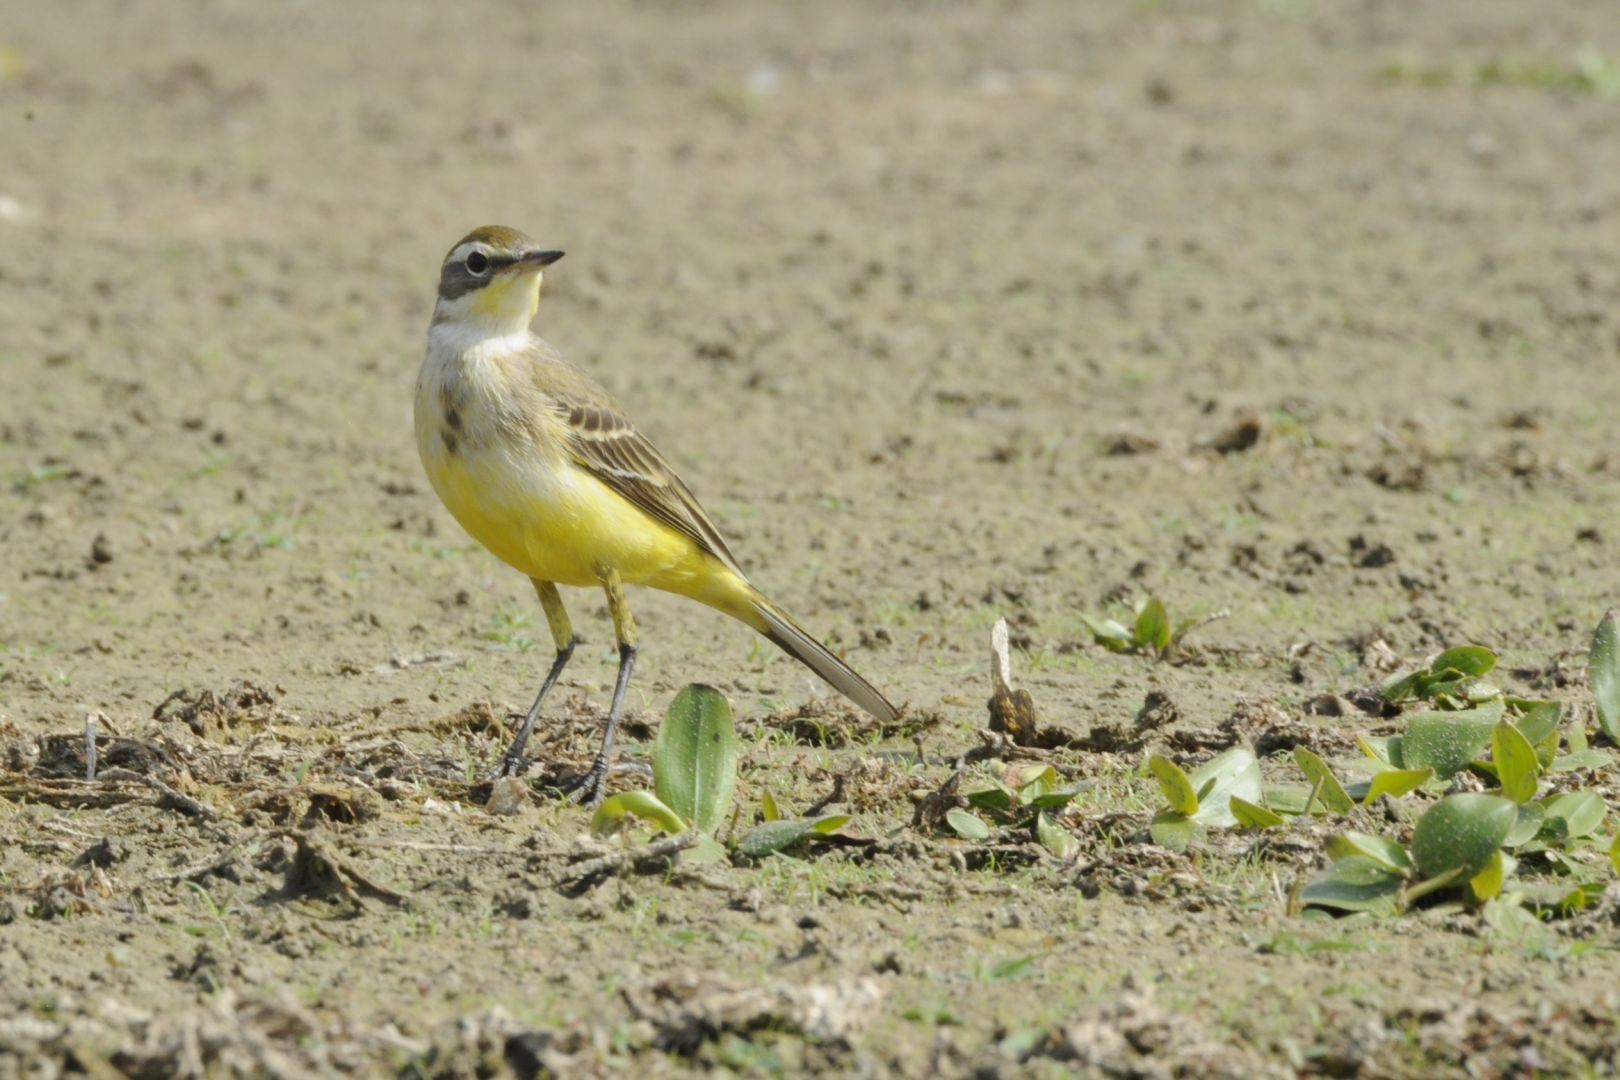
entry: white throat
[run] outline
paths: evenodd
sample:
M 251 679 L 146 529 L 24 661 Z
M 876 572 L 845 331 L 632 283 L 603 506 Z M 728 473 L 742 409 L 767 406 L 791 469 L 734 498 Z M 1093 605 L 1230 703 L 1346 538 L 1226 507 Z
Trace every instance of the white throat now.
M 430 356 L 455 357 L 475 351 L 483 355 L 501 355 L 527 347 L 533 335 L 526 324 L 517 327 L 476 319 L 450 319 L 435 321 L 430 328 L 428 338 L 428 352 Z
M 533 307 L 513 309 L 511 305 L 491 310 L 487 303 L 480 303 L 478 293 L 470 293 L 452 300 L 439 298 L 429 332 L 429 354 L 456 356 L 476 348 L 498 354 L 527 345 L 530 338 L 529 322 L 532 317 Z

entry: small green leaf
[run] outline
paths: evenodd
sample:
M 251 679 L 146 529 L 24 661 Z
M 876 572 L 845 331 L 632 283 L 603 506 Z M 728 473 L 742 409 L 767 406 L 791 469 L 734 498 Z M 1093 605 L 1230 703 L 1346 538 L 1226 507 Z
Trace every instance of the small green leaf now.
M 1190 818 L 1170 810 L 1163 810 L 1155 815 L 1150 824 L 1150 835 L 1155 843 L 1172 851 L 1185 851 L 1203 832 L 1202 827 Z
M 1046 850 L 1059 859 L 1066 859 L 1078 848 L 1078 843 L 1072 833 L 1052 819 L 1051 815 L 1040 811 L 1036 816 L 1036 827 L 1037 839 Z
M 1559 841 L 1581 838 L 1592 834 L 1601 826 L 1606 810 L 1603 799 L 1592 791 L 1582 790 L 1557 795 L 1543 801 L 1547 819 L 1542 830 L 1542 835 L 1550 840 Z
M 1303 785 L 1267 785 L 1264 789 L 1263 804 L 1280 814 L 1299 815 L 1305 813 L 1305 805 L 1311 794 L 1311 790 Z M 1320 812 L 1319 800 L 1317 805 L 1313 807 L 1313 811 Z
M 1162 651 L 1170 644 L 1172 632 L 1170 621 L 1163 603 L 1156 597 L 1150 597 L 1139 605 L 1136 614 L 1133 635 L 1134 642 L 1137 646 Z
M 1496 768 L 1502 795 L 1516 803 L 1527 803 L 1534 798 L 1538 782 L 1539 766 L 1534 745 L 1510 722 L 1504 718 L 1495 725 L 1491 739 L 1492 761 Z
M 1419 681 L 1426 673 L 1421 670 L 1394 674 L 1385 679 L 1379 688 L 1379 694 L 1386 702 L 1397 704 L 1411 697 L 1415 690 Z
M 1453 707 L 1465 707 L 1467 703 L 1490 701 L 1501 704 L 1500 689 L 1480 682 L 1477 678 L 1450 668 L 1442 672 L 1420 675 L 1414 690 L 1415 696 L 1432 700 L 1438 703 L 1451 702 Z
M 1513 723 L 1535 749 L 1538 762 L 1543 769 L 1549 768 L 1556 756 L 1559 743 L 1559 729 L 1561 721 L 1561 706 L 1559 702 L 1536 701 L 1521 699 L 1510 699 L 1509 703 L 1518 707 L 1522 713 Z
M 1567 880 L 1516 882 L 1513 893 L 1523 897 L 1525 903 L 1537 911 L 1552 916 L 1568 915 L 1584 909 L 1601 897 L 1606 887 L 1605 882 L 1598 880 L 1581 882 L 1571 885 Z
M 1134 647 L 1131 632 L 1116 620 L 1105 618 L 1097 619 L 1081 614 L 1079 618 L 1093 636 L 1094 640 L 1112 651 L 1121 652 L 1128 651 Z
M 763 820 L 767 822 L 779 820 L 782 816 L 771 792 L 767 789 L 761 796 L 761 807 Z
M 952 808 L 946 811 L 945 818 L 948 825 L 961 837 L 971 840 L 983 840 L 991 837 L 991 828 L 977 816 L 961 808 Z
M 751 857 L 759 857 L 783 850 L 814 834 L 826 834 L 837 830 L 849 820 L 848 815 L 834 815 L 812 820 L 792 820 L 782 819 L 765 822 L 749 830 L 738 843 L 738 850 Z M 984 835 L 989 835 L 987 828 Z
M 1395 768 L 1399 768 L 1403 765 L 1399 755 L 1400 736 L 1381 736 L 1357 735 L 1357 742 L 1367 756 L 1385 765 Z
M 1545 809 L 1540 803 L 1528 802 L 1519 804 L 1516 820 L 1508 835 L 1504 840 L 1503 846 L 1516 848 L 1535 838 L 1539 833 L 1545 821 Z
M 1371 859 L 1358 855 L 1350 855 L 1336 861 L 1312 878 L 1300 891 L 1299 898 L 1306 905 L 1331 908 L 1345 911 L 1393 913 L 1401 890 L 1402 878 Z
M 1432 768 L 1439 779 L 1447 779 L 1468 766 L 1489 744 L 1497 715 L 1484 715 L 1488 710 L 1467 710 L 1463 711 L 1434 711 L 1415 713 L 1409 717 L 1401 746 L 1401 755 L 1405 768 Z
M 1521 949 L 1538 950 L 1544 949 L 1552 938 L 1552 931 L 1539 918 L 1520 903 L 1523 888 L 1517 887 L 1511 895 L 1495 897 L 1484 905 L 1482 916 L 1489 936 L 1497 942 Z
M 1029 805 L 1036 808 L 1049 810 L 1054 809 L 1060 809 L 1065 806 L 1081 793 L 1082 787 L 1078 785 L 1070 788 L 1053 791 L 1040 795 L 1030 800 Z
M 1601 619 L 1593 638 L 1589 655 L 1588 677 L 1596 704 L 1600 729 L 1616 744 L 1620 744 L 1620 610 L 1610 609 Z
M 1302 745 L 1294 747 L 1293 758 L 1312 786 L 1318 788 L 1317 801 L 1330 812 L 1341 813 L 1352 809 L 1355 805 L 1344 788 L 1321 757 Z
M 1497 658 L 1493 651 L 1486 647 L 1477 645 L 1464 645 L 1445 650 L 1431 661 L 1429 671 L 1434 674 L 1441 674 L 1449 670 L 1454 670 L 1464 675 L 1475 677 L 1483 676 L 1493 670 L 1497 662 Z
M 1225 827 L 1238 824 L 1230 806 L 1230 800 L 1234 795 L 1253 803 L 1260 803 L 1263 797 L 1259 764 L 1253 752 L 1245 746 L 1234 746 L 1195 769 L 1186 778 L 1198 793 L 1196 811 L 1191 815 L 1200 825 Z
M 1170 805 L 1172 811 L 1185 817 L 1190 817 L 1199 810 L 1199 802 L 1195 787 L 1186 773 L 1177 764 L 1156 753 L 1149 758 L 1148 765 L 1158 781 L 1161 791 Z
M 1517 819 L 1517 804 L 1495 796 L 1475 793 L 1461 793 L 1447 796 L 1432 806 L 1418 821 L 1413 834 L 1411 853 L 1418 870 L 1426 878 L 1437 878 L 1460 870 L 1463 877 L 1470 878 L 1479 873 L 1503 843 Z
M 1482 903 L 1489 901 L 1499 895 L 1508 872 L 1506 864 L 1514 860 L 1498 848 L 1490 857 L 1482 869 L 1470 879 L 1470 888 L 1477 902 Z
M 617 794 L 608 798 L 597 808 L 590 822 L 590 829 L 594 834 L 601 835 L 613 832 L 627 815 L 643 819 L 672 834 L 684 831 L 686 825 L 683 819 L 652 793 L 645 791 L 631 791 Z
M 1230 809 L 1239 826 L 1258 828 L 1270 828 L 1285 825 L 1285 819 L 1267 807 L 1233 795 L 1229 801 Z
M 1389 769 L 1376 774 L 1366 783 L 1364 792 L 1359 793 L 1362 804 L 1370 804 L 1381 796 L 1387 795 L 1393 798 L 1398 798 L 1420 787 L 1433 777 L 1433 769 Z M 1361 784 L 1351 785 L 1351 794 L 1355 795 Z
M 1615 870 L 1617 875 L 1620 875 L 1620 835 L 1617 835 L 1609 848 L 1609 853 L 1611 864 Z
M 971 805 L 1005 813 L 1013 810 L 1017 803 L 1017 796 L 1011 789 L 997 781 L 991 781 L 994 786 L 967 793 L 966 798 Z
M 722 823 L 734 789 L 737 760 L 737 742 L 729 704 L 715 688 L 694 683 L 683 688 L 671 703 L 656 738 L 653 751 L 654 784 L 660 799 L 702 831 L 711 832 Z
M 1546 770 L 1552 773 L 1562 773 L 1583 770 L 1594 770 L 1607 768 L 1614 762 L 1614 755 L 1609 751 L 1600 749 L 1591 748 L 1555 757 Z
M 1347 831 L 1329 838 L 1326 844 L 1327 853 L 1337 860 L 1357 856 L 1370 860 L 1389 872 L 1404 875 L 1412 870 L 1411 859 L 1401 845 L 1384 837 L 1353 831 Z
M 1008 785 L 1014 789 L 1021 804 L 1027 805 L 1039 796 L 1048 794 L 1057 788 L 1058 778 L 1056 771 L 1051 765 L 1028 765 L 1009 770 Z

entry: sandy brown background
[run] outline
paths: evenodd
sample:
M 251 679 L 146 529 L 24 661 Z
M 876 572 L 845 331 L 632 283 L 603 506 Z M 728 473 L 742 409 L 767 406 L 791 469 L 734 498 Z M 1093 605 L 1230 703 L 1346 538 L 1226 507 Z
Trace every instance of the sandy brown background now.
M 1273 955 L 1265 936 L 1316 932 L 1283 917 L 1274 886 L 1311 867 L 1315 847 L 1254 875 L 1230 860 L 1097 874 L 956 872 L 942 847 L 879 867 L 727 868 L 714 888 L 614 884 L 585 902 L 561 899 L 522 858 L 377 847 L 360 859 L 414 901 L 332 921 L 267 896 L 281 877 L 252 861 L 203 881 L 218 917 L 171 871 L 272 839 L 300 810 L 244 812 L 248 791 L 359 777 L 369 758 L 343 745 L 398 737 L 416 761 L 440 761 L 380 823 L 327 822 L 350 837 L 514 850 L 570 843 L 585 818 L 547 804 L 498 820 L 443 784 L 490 761 L 501 735 L 445 721 L 476 702 L 524 705 L 550 654 L 528 584 L 472 544 L 433 499 L 413 454 L 409 405 L 441 255 L 471 226 L 504 222 L 569 253 L 549 276 L 538 329 L 612 389 L 688 479 L 758 583 L 897 700 L 940 718 L 924 742 L 941 763 L 973 745 L 986 716 L 988 626 L 1008 615 L 1041 715 L 1072 730 L 1130 722 L 1150 690 L 1169 695 L 1181 731 L 1216 730 L 1242 698 L 1296 717 L 1309 698 L 1369 682 L 1368 642 L 1412 658 L 1464 640 L 1492 645 L 1514 684 L 1582 703 L 1577 661 L 1600 612 L 1620 600 L 1620 19 L 1610 3 L 822 3 L 12 3 L 0 5 L 0 726 L 18 770 L 96 713 L 121 737 L 180 737 L 150 717 L 165 697 L 250 683 L 271 693 L 243 729 L 199 736 L 243 755 L 211 822 L 160 808 L 86 809 L 0 798 L 0 890 L 24 897 L 104 835 L 125 846 L 91 908 L 45 920 L 16 898 L 0 935 L 0 1004 L 26 1017 L 91 1025 L 0 1044 L 0 1072 L 72 1061 L 74 1044 L 174 1063 L 128 1011 L 161 1009 L 173 1024 L 286 1007 L 317 1034 L 264 1036 L 300 1069 L 370 1071 L 453 1057 L 455 1021 L 501 1008 L 515 1030 L 556 1033 L 576 1070 L 677 1070 L 620 993 L 680 971 L 731 970 L 749 987 L 881 978 L 884 999 L 845 1048 L 791 1038 L 708 1042 L 697 1059 L 747 1070 L 1027 1069 L 1004 1035 L 1099 1015 L 1133 976 L 1190 1042 L 1130 1051 L 1190 1071 L 1313 1068 L 1353 1043 L 1363 1069 L 1453 1067 L 1466 1053 L 1401 1035 L 1425 1001 L 1483 997 L 1509 1018 L 1614 985 L 1609 953 L 1495 969 L 1465 928 L 1422 920 L 1351 932 L 1359 952 Z M 651 721 L 685 682 L 720 685 L 749 731 L 827 691 L 723 617 L 666 596 L 635 595 L 644 644 L 632 703 Z M 1179 667 L 1108 654 L 1089 643 L 1078 616 L 1151 590 L 1179 617 L 1231 610 Z M 552 711 L 582 754 L 613 678 L 611 634 L 597 596 L 578 594 L 575 623 L 588 639 Z M 759 736 L 742 789 L 824 794 L 832 773 L 867 759 Z M 1134 753 L 1066 758 L 1143 819 L 1152 799 Z M 856 826 L 887 834 L 949 769 L 918 764 Z M 1277 994 L 1260 1012 L 1233 1004 L 1256 978 Z M 853 888 L 871 877 L 914 890 L 883 901 Z M 1217 450 L 1251 419 L 1254 445 Z

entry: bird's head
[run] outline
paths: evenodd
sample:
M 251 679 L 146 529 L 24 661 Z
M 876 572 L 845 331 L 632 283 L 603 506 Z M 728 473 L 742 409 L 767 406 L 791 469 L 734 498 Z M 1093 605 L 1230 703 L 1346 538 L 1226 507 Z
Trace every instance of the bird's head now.
M 434 320 L 435 324 L 454 323 L 494 336 L 521 332 L 527 328 L 537 309 L 544 268 L 562 257 L 563 251 L 544 249 L 519 231 L 504 226 L 486 226 L 469 233 L 450 250 L 443 263 Z

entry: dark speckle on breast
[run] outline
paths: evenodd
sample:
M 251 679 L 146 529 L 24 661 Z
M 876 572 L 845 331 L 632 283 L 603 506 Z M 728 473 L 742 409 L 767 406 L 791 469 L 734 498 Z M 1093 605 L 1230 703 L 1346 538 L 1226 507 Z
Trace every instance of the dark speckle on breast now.
M 454 406 L 446 408 L 444 418 L 450 429 L 460 432 L 462 426 L 462 421 L 458 411 Z
M 456 454 L 458 450 L 459 440 L 456 434 L 449 428 L 445 428 L 441 430 L 441 438 L 448 453 L 452 455 Z

